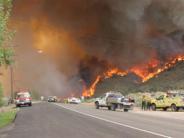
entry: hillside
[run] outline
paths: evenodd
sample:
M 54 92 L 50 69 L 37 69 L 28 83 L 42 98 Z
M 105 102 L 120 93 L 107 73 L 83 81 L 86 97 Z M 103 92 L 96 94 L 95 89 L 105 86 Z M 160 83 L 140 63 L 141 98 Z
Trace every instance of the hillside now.
M 125 77 L 115 76 L 109 79 L 107 79 L 97 85 L 96 94 L 97 96 L 100 95 L 105 92 L 110 90 L 114 90 L 122 92 L 124 94 L 135 92 L 143 92 L 148 91 L 152 92 L 157 91 L 165 91 L 175 89 L 184 89 L 184 62 L 179 62 L 181 63 L 177 63 L 174 67 L 163 72 L 156 77 L 151 79 L 148 81 L 144 83 L 140 83 L 140 82 L 139 78 L 135 75 L 134 74 L 130 74 Z

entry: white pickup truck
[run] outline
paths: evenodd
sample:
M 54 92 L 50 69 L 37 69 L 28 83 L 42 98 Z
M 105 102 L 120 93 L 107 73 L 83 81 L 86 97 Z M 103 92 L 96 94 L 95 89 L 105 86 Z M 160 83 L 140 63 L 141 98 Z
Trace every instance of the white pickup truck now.
M 129 103 L 129 99 L 125 98 L 121 93 L 117 92 L 108 92 L 106 93 L 102 96 L 98 98 L 96 98 L 95 103 L 95 104 L 96 109 L 99 109 L 99 107 L 107 107 L 109 111 L 110 110 L 115 111 L 117 108 L 122 109 L 125 111 L 123 112 L 127 112 L 133 108 L 133 105 L 130 101 Z

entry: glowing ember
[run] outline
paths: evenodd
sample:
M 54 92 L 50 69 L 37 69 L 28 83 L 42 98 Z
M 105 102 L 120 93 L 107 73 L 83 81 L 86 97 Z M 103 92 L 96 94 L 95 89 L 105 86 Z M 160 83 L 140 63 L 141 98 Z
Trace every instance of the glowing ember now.
M 92 84 L 89 88 L 89 89 L 84 88 L 82 96 L 83 95 L 85 97 L 89 97 L 93 96 L 96 89 L 96 85 L 100 82 L 99 81 L 109 78 L 110 78 L 114 75 L 124 76 L 128 74 L 129 73 L 133 73 L 137 75 L 137 76 L 141 78 L 143 83 L 154 77 L 155 77 L 162 72 L 170 68 L 171 68 L 177 63 L 181 61 L 184 61 L 184 56 L 180 55 L 170 59 L 169 58 L 168 62 L 163 65 L 160 65 L 160 62 L 158 60 L 154 59 L 150 60 L 147 64 L 137 65 L 133 67 L 126 71 L 121 70 L 117 68 L 114 68 L 109 70 L 105 72 L 101 75 L 98 75 L 94 82 Z
M 37 52 L 40 54 L 44 53 L 43 52 L 42 48 L 41 50 L 40 48 Z

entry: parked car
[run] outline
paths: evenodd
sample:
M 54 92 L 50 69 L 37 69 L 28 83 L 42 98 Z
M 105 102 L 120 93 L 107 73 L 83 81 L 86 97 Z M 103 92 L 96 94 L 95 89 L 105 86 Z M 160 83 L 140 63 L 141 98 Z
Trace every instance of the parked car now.
M 81 100 L 80 99 L 75 97 L 70 97 L 72 98 L 68 98 L 68 103 L 73 104 L 80 104 L 81 102 Z
M 127 112 L 133 108 L 133 103 L 130 102 L 129 99 L 125 98 L 121 93 L 117 92 L 108 92 L 106 93 L 102 96 L 98 98 L 97 97 L 95 101 L 95 105 L 96 109 L 99 109 L 101 107 L 107 107 L 109 111 L 110 110 L 115 111 L 117 108 L 122 109 L 125 111 L 123 112 Z
M 19 106 L 25 105 L 32 106 L 32 100 L 31 96 L 29 92 L 19 92 L 16 94 L 16 98 L 15 101 L 16 107 L 21 107 Z
M 49 96 L 48 98 L 48 102 L 57 102 L 57 97 L 55 96 Z

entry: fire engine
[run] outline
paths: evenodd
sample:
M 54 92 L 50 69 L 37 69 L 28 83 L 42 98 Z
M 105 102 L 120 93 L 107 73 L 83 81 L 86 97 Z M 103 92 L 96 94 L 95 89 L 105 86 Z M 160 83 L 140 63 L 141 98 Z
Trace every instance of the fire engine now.
M 151 106 L 152 110 L 161 109 L 163 109 L 165 111 L 169 108 L 171 108 L 172 111 L 177 111 L 181 108 L 184 109 L 184 98 L 180 97 L 181 96 L 176 96 L 170 95 L 164 94 L 166 95 L 162 95 L 157 98 L 152 98 L 151 101 Z

